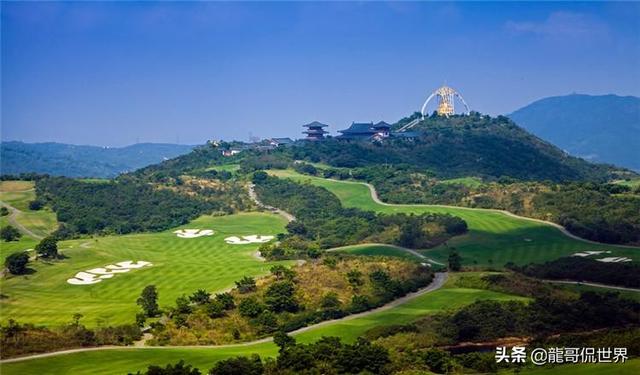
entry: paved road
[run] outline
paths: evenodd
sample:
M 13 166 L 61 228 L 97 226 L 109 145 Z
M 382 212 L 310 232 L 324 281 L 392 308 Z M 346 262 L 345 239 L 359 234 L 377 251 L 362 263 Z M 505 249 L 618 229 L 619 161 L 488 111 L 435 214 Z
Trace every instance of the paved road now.
M 271 342 L 274 338 L 268 337 L 262 339 L 244 343 L 223 345 L 176 346 L 107 346 L 72 349 L 32 355 L 2 360 L 0 360 L 0 364 L 24 361 L 33 359 L 44 358 L 68 354 L 104 350 L 130 350 L 159 349 L 181 349 L 224 348 L 243 347 L 263 343 Z M 349 315 L 340 319 L 330 320 L 289 332 L 290 335 L 294 335 L 328 325 L 356 319 L 397 307 L 427 293 L 440 289 L 445 283 L 448 277 L 448 273 L 445 272 L 441 273 L 436 273 L 434 279 L 431 284 L 415 292 L 406 295 L 378 308 L 357 314 Z
M 24 234 L 33 238 L 39 240 L 43 239 L 43 236 L 38 235 L 33 232 L 24 226 L 16 220 L 16 215 L 22 212 L 14 207 L 4 202 L 0 201 L 0 205 L 5 207 L 11 211 L 10 215 L 8 216 L 8 220 L 11 225 L 15 227 Z
M 395 245 L 382 243 L 366 243 L 362 244 L 356 245 L 351 245 L 324 250 L 327 252 L 339 251 L 358 246 L 371 245 L 377 245 L 389 247 L 397 249 L 403 251 L 407 252 L 428 262 L 431 263 L 443 266 L 445 266 L 445 264 L 439 262 L 427 257 L 420 253 L 415 250 Z
M 255 192 L 253 184 L 248 184 L 248 193 L 250 197 L 258 206 L 270 211 L 274 212 L 282 216 L 289 222 L 295 221 L 295 217 L 291 214 L 285 211 L 279 209 L 275 207 L 267 205 L 261 202 Z

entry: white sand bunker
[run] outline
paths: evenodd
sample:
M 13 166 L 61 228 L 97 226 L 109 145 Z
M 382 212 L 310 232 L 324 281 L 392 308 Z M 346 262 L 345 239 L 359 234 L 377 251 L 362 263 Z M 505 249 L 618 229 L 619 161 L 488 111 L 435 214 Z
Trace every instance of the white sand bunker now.
M 596 259 L 597 261 L 609 263 L 628 262 L 632 261 L 632 259 L 625 257 L 605 257 L 607 258 Z
M 103 268 L 95 268 L 82 272 L 78 272 L 74 277 L 67 280 L 68 283 L 74 285 L 88 285 L 98 283 L 105 279 L 112 278 L 115 274 L 129 272 L 130 270 L 150 266 L 152 266 L 152 263 L 144 261 L 132 262 L 134 261 L 124 261 L 114 264 L 107 265 Z
M 214 231 L 209 229 L 180 229 L 182 230 L 177 230 L 172 233 L 176 233 L 178 237 L 183 238 L 195 238 L 205 236 L 210 236 L 214 234 Z
M 250 235 L 241 237 L 235 236 L 228 237 L 224 240 L 229 244 L 235 244 L 237 245 L 242 244 L 261 243 L 265 243 L 270 241 L 274 239 L 274 236 L 266 235 Z
M 611 251 L 582 251 L 584 252 L 580 252 L 572 254 L 572 256 L 577 256 L 584 257 L 606 253 L 611 253 Z

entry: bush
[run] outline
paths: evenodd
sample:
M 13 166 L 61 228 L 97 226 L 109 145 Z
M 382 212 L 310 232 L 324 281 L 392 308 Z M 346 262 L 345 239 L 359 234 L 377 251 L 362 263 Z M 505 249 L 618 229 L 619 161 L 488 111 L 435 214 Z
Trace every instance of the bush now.
M 0 231 L 0 238 L 2 238 L 5 242 L 16 241 L 23 235 L 14 227 L 9 225 L 6 226 L 1 228 Z
M 242 356 L 223 360 L 216 363 L 214 367 L 209 371 L 209 375 L 261 375 L 265 371 L 261 359 L 257 354 L 253 354 L 250 358 Z
M 256 290 L 257 289 L 255 280 L 253 277 L 245 276 L 240 280 L 235 282 L 237 288 L 239 292 L 244 294 L 252 292 Z
M 250 298 L 243 299 L 240 303 L 238 307 L 239 312 L 241 316 L 250 318 L 254 318 L 260 315 L 266 308 L 266 306 L 262 304 L 254 297 L 248 297 Z
M 265 293 L 265 302 L 271 311 L 278 313 L 283 311 L 294 312 L 298 311 L 298 304 L 294 297 L 295 287 L 291 281 L 279 281 L 281 282 L 276 282 L 269 286 Z
M 10 273 L 16 275 L 20 275 L 26 273 L 27 269 L 27 265 L 29 261 L 29 256 L 27 252 L 15 252 L 6 257 L 5 262 L 5 267 L 8 269 Z
M 35 250 L 38 256 L 45 258 L 57 258 L 58 254 L 57 240 L 52 236 L 48 236 L 43 239 L 36 245 Z
M 43 208 L 45 203 L 39 200 L 34 200 L 30 202 L 29 203 L 29 209 L 35 211 L 37 211 Z

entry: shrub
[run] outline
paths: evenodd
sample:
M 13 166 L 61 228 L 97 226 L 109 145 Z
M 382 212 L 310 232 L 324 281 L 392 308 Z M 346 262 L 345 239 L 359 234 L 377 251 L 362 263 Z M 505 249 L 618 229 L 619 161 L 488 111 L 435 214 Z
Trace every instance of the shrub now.
M 6 257 L 5 261 L 5 265 L 11 274 L 20 275 L 26 273 L 27 269 L 27 265 L 29 261 L 29 256 L 27 252 L 15 252 Z
M 1 228 L 0 231 L 0 238 L 1 238 L 6 242 L 15 241 L 19 239 L 22 235 L 15 227 L 8 225 L 6 226 Z

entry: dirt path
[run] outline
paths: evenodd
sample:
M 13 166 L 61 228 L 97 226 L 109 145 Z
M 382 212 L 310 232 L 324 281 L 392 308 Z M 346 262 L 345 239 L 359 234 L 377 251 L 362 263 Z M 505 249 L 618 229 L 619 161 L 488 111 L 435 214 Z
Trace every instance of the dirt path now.
M 249 342 L 235 344 L 219 345 L 201 345 L 179 346 L 142 346 L 147 339 L 143 338 L 133 346 L 103 346 L 97 347 L 72 349 L 32 355 L 2 360 L 0 360 L 0 364 L 17 362 L 40 358 L 44 358 L 75 353 L 106 350 L 175 349 L 231 348 L 236 347 L 243 347 L 270 342 L 274 339 L 269 337 Z M 340 319 L 330 320 L 289 332 L 288 334 L 293 335 L 299 334 L 313 329 L 332 324 L 352 320 L 394 308 L 412 300 L 424 294 L 440 289 L 445 283 L 448 277 L 448 273 L 436 273 L 433 282 L 424 288 L 392 301 L 385 305 L 375 309 L 356 314 L 349 315 Z
M 640 249 L 638 246 L 611 244 L 607 244 L 586 239 L 575 235 L 566 230 L 564 227 L 556 223 L 544 220 L 527 217 L 518 215 L 505 210 L 495 209 L 475 208 L 458 206 L 429 204 L 393 204 L 384 202 L 380 199 L 374 186 L 371 184 L 363 182 L 346 181 L 330 179 L 333 181 L 345 183 L 363 184 L 369 188 L 372 200 L 376 203 L 384 206 L 411 207 L 432 207 L 451 208 L 475 211 L 479 210 L 500 213 L 514 218 L 536 222 L 552 226 L 558 229 L 565 235 L 573 239 L 592 244 L 613 246 L 625 248 Z
M 583 285 L 603 288 L 621 290 L 627 291 L 640 292 L 640 288 L 633 288 L 617 286 L 605 284 L 579 281 L 563 280 L 540 279 L 540 281 L 551 283 L 569 284 L 576 285 Z
M 248 192 L 250 197 L 258 206 L 270 211 L 278 214 L 285 218 L 289 222 L 295 221 L 295 217 L 291 214 L 272 206 L 266 205 L 259 200 L 257 195 L 255 192 L 253 184 L 248 184 Z
M 22 212 L 14 207 L 4 202 L 0 201 L 0 205 L 6 207 L 11 212 L 8 218 L 9 223 L 13 226 L 17 228 L 22 233 L 37 240 L 45 238 L 36 234 L 24 226 L 16 220 L 16 215 Z

